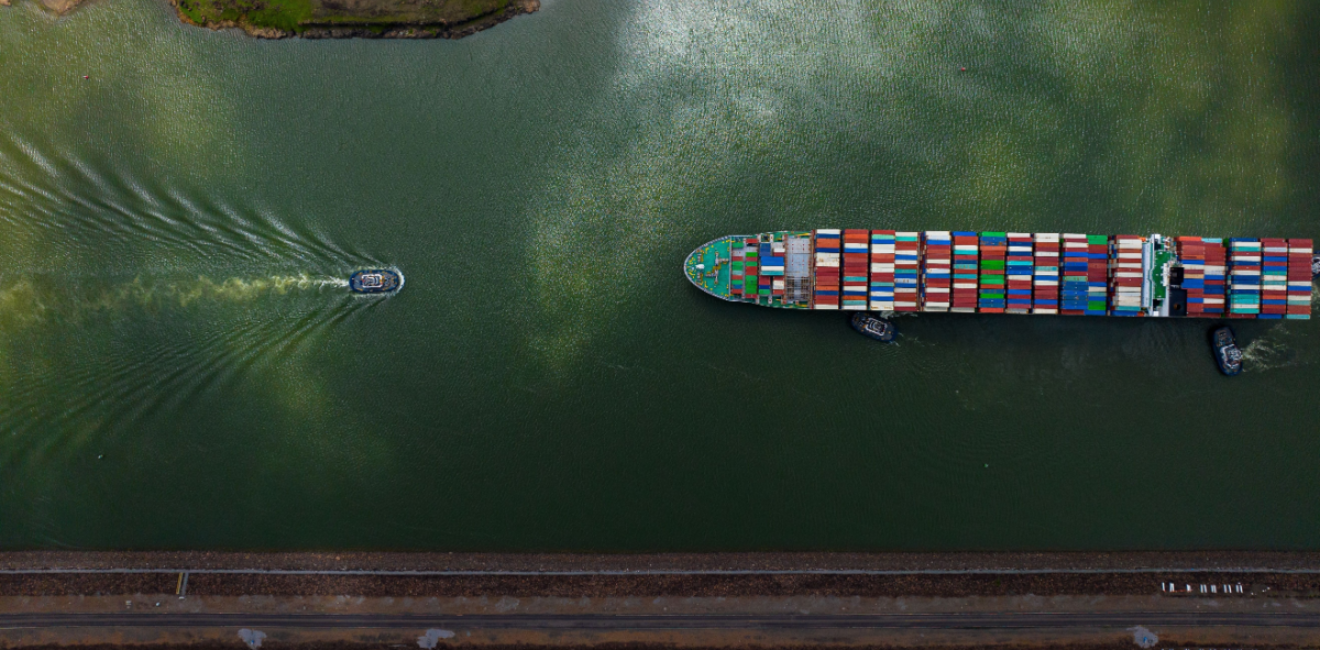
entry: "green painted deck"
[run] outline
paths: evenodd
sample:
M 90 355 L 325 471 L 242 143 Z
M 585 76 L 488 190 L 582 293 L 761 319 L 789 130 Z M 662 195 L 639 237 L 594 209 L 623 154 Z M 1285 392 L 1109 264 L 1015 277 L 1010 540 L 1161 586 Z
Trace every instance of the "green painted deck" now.
M 1174 252 L 1166 248 L 1162 248 L 1155 251 L 1150 276 L 1152 284 L 1152 296 L 1153 300 L 1163 301 L 1167 294 L 1166 282 L 1168 267 L 1172 265 L 1176 258 Z
M 689 278 L 696 284 L 716 296 L 731 299 L 732 295 L 730 288 L 731 268 L 732 264 L 730 246 L 733 237 L 724 237 L 708 243 L 690 255 L 684 268 Z

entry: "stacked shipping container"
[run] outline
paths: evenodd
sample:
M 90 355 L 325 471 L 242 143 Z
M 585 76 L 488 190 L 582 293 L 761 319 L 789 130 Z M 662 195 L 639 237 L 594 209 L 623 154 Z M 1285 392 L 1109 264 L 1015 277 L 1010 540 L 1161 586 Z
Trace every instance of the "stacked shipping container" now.
M 1093 315 L 1103 316 L 1107 314 L 1107 304 L 1109 261 L 1109 238 L 1104 235 L 1088 235 L 1088 295 L 1085 315 Z
M 1187 292 L 1187 315 L 1192 316 L 1205 316 L 1205 297 L 1206 245 L 1200 237 L 1190 237 L 1184 236 L 1175 238 L 1178 257 L 1183 267 L 1183 279 L 1182 288 Z
M 894 311 L 895 263 L 895 231 L 890 230 L 871 231 L 870 270 L 870 309 L 876 311 Z
M 869 278 L 869 231 L 849 229 L 843 231 L 842 310 L 866 310 Z
M 1059 294 L 1060 236 L 1056 233 L 1037 233 L 1033 236 L 1034 242 L 1033 251 L 1035 264 L 1033 272 L 1033 314 L 1058 314 Z
M 1226 301 L 1227 293 L 1227 254 L 1222 238 L 1201 238 L 1205 254 L 1204 312 L 1208 315 L 1216 316 L 1224 314 L 1227 307 Z
M 1061 290 L 1061 314 L 1070 315 L 1084 315 L 1088 296 L 1087 278 L 1088 274 L 1088 248 L 1085 234 L 1063 234 L 1063 256 Z
M 980 267 L 978 313 L 1003 313 L 1006 305 L 1005 266 L 1007 247 L 1007 237 L 1005 232 L 982 232 L 980 238 Z
M 922 307 L 924 311 L 945 312 L 951 307 L 952 269 L 952 244 L 951 233 L 947 231 L 927 231 L 924 235 L 924 253 L 922 257 Z
M 1229 240 L 1229 273 L 1230 277 L 1229 296 L 1229 318 L 1254 318 L 1260 313 L 1260 293 L 1261 247 L 1257 239 L 1233 238 Z
M 775 271 L 783 271 L 784 263 L 780 262 L 779 267 L 775 268 L 775 252 L 771 247 L 770 242 L 760 242 L 757 247 L 760 255 L 760 275 L 756 284 L 756 296 L 759 300 L 770 301 L 771 291 L 775 284 Z
M 1288 245 L 1286 240 L 1274 238 L 1261 238 L 1262 258 L 1261 293 L 1261 310 L 1259 318 L 1266 319 L 1283 319 L 1287 312 L 1288 264 Z
M 786 257 L 785 244 L 781 235 L 776 234 L 769 244 L 770 248 L 770 257 L 763 256 L 761 260 L 761 273 L 763 278 L 771 278 L 771 296 L 782 300 L 785 290 L 785 261 Z
M 756 238 L 748 238 L 743 241 L 744 260 L 744 270 L 743 293 L 745 299 L 755 300 L 759 281 L 759 250 Z
M 918 311 L 919 307 L 918 289 L 919 285 L 919 232 L 896 232 L 895 271 L 895 311 Z
M 730 270 L 730 290 L 733 295 L 737 297 L 742 297 L 745 277 L 745 262 L 746 256 L 745 245 L 741 240 L 730 246 L 730 253 L 731 259 Z
M 1142 316 L 1141 292 L 1142 288 L 1142 250 L 1144 238 L 1130 235 L 1119 235 L 1114 237 L 1112 258 L 1113 265 L 1111 277 L 1110 314 L 1118 316 Z
M 814 248 L 811 302 L 814 308 L 887 311 L 930 311 L 1141 316 L 1144 237 L 1132 235 L 1103 236 L 1075 234 L 929 231 L 925 233 L 908 232 L 822 229 L 811 233 Z M 1312 291 L 1311 263 L 1312 239 L 1230 239 L 1227 249 L 1220 238 L 1176 237 L 1176 260 L 1182 271 L 1181 282 L 1174 286 L 1186 292 L 1188 317 L 1213 317 L 1226 313 L 1235 318 L 1310 318 Z M 759 237 L 739 238 L 729 243 L 729 294 L 735 298 L 773 306 L 785 306 L 786 242 L 785 233 L 769 233 Z
M 952 233 L 953 249 L 952 282 L 952 293 L 951 312 L 974 313 L 977 307 L 978 295 L 979 251 L 978 234 L 974 232 L 961 231 Z
M 1313 253 L 1313 242 L 1309 239 L 1289 239 L 1288 244 L 1288 264 L 1287 319 L 1309 319 L 1311 311 L 1312 283 L 1310 264 Z
M 1008 246 L 1006 260 L 1006 279 L 1007 293 L 1006 313 L 1030 314 L 1032 305 L 1032 286 L 1034 265 L 1032 239 L 1030 233 L 1007 233 Z
M 813 237 L 814 245 L 814 280 L 812 305 L 814 309 L 840 309 L 840 266 L 841 256 L 840 229 L 822 229 L 814 231 Z

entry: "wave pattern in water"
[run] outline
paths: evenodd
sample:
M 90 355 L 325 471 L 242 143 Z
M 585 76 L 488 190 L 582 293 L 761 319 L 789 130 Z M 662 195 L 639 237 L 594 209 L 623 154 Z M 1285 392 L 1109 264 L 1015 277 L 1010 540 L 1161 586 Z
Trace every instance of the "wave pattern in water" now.
M 58 277 L 25 278 L 0 291 L 0 389 L 9 407 L 0 419 L 0 429 L 10 442 L 0 454 L 0 465 L 40 462 L 50 452 L 86 440 L 127 434 L 145 423 L 185 411 L 195 400 L 233 395 L 240 384 L 251 377 L 278 376 L 289 362 L 311 359 L 339 325 L 383 303 L 348 293 L 345 281 L 337 277 L 302 275 L 248 279 L 244 278 L 182 280 L 141 277 L 118 283 L 77 282 L 61 287 Z
M 0 250 L 43 272 L 70 266 L 75 255 L 100 265 L 94 269 L 123 273 L 127 267 L 168 272 L 187 270 L 232 271 L 236 265 L 279 266 L 297 268 L 339 266 L 347 259 L 358 265 L 381 265 L 383 261 L 361 251 L 339 245 L 310 225 L 312 218 L 285 220 L 261 205 L 218 200 L 205 191 L 184 185 L 168 186 L 155 179 L 142 177 L 88 152 L 81 158 L 61 156 L 11 133 L 0 136 L 0 167 L 14 172 L 0 176 L 0 226 L 6 230 L 8 245 L 0 244 Z
M 0 397 L 6 405 L 0 424 L 8 443 L 0 452 L 0 465 L 39 463 L 51 453 L 69 454 L 79 446 L 144 428 L 144 423 L 184 411 L 191 401 L 231 394 L 253 377 L 277 376 L 313 358 L 317 343 L 332 335 L 337 326 L 381 302 L 358 299 L 347 290 L 347 276 L 354 268 L 385 265 L 373 256 L 338 244 L 309 225 L 313 220 L 283 218 L 257 204 L 220 200 L 204 189 L 157 179 L 88 151 L 66 150 L 7 129 L 0 141 L 0 249 Z M 276 383 L 289 384 L 312 380 L 289 376 Z

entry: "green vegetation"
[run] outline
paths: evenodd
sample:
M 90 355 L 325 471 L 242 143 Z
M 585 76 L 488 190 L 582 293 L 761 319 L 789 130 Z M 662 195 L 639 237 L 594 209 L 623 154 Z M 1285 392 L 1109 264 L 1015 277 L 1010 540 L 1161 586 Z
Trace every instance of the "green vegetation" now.
M 288 32 L 301 33 L 303 24 L 309 21 L 312 15 L 312 0 L 177 0 L 176 5 L 179 11 L 191 21 L 200 25 L 215 26 L 230 23 L 261 28 L 271 28 Z
M 435 35 L 449 35 L 484 28 L 512 15 L 535 10 L 539 4 L 532 0 L 192 0 L 174 0 L 180 14 L 189 21 L 203 26 L 218 27 L 236 25 L 258 35 L 270 35 L 271 30 L 284 34 L 301 34 L 316 28 L 361 28 L 366 34 L 379 35 L 394 27 L 417 28 Z

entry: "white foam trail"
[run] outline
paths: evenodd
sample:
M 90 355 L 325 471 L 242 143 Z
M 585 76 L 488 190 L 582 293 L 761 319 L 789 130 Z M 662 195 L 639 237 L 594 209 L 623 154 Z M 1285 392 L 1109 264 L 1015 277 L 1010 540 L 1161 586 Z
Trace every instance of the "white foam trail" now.
M 1257 372 L 1292 366 L 1301 365 L 1305 362 L 1305 349 L 1299 350 L 1288 344 L 1287 340 L 1292 336 L 1284 321 L 1271 327 L 1263 334 L 1242 348 L 1244 362 L 1244 371 Z M 1299 339 L 1302 348 L 1306 348 L 1306 340 Z
M 343 277 L 300 274 L 248 278 L 232 277 L 216 281 L 202 275 L 189 281 L 139 277 L 127 282 L 95 286 L 75 283 L 62 288 L 57 279 L 48 277 L 24 277 L 5 282 L 0 287 L 0 324 L 16 329 L 39 324 L 51 319 L 80 318 L 98 313 L 123 312 L 132 308 L 146 309 L 175 306 L 183 308 L 202 303 L 234 303 L 297 293 L 347 289 L 349 282 Z

